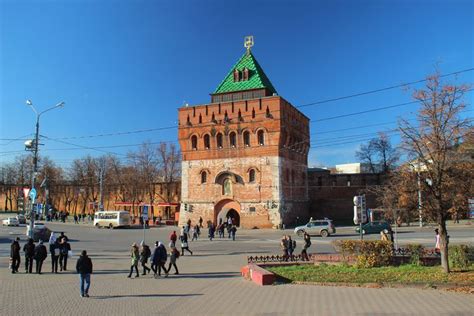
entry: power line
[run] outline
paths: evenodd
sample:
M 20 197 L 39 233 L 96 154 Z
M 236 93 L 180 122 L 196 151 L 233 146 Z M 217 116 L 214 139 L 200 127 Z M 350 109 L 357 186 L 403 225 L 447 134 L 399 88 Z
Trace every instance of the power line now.
M 405 87 L 409 85 L 416 84 L 428 81 L 429 78 L 419 80 L 400 84 L 378 89 L 368 91 L 349 95 L 345 96 L 328 99 L 305 104 L 295 107 L 300 108 L 314 105 L 318 105 L 331 102 L 337 101 L 360 96 L 376 93 L 393 89 Z M 463 73 L 473 71 L 474 68 L 470 68 L 438 76 L 442 78 Z
M 391 86 L 387 87 L 354 94 L 314 102 L 297 106 L 294 107 L 298 108 L 305 107 L 313 105 L 318 105 L 335 101 L 357 97 L 389 90 L 402 87 L 405 87 L 409 85 L 414 84 L 425 82 L 430 79 L 425 79 L 413 81 L 406 83 Z M 109 133 L 105 133 L 92 135 L 74 136 L 55 138 L 60 140 L 77 139 L 91 138 L 111 136 L 116 136 L 140 133 L 150 132 L 164 130 L 174 129 L 180 126 L 174 125 L 175 126 L 170 126 L 154 128 L 136 130 L 132 131 L 126 131 Z M 474 70 L 474 68 L 468 68 L 462 70 L 449 73 L 444 75 L 440 75 L 441 78 L 459 74 L 472 71 Z M 337 117 L 318 120 L 312 122 L 318 122 L 324 120 L 334 119 Z M 241 118 L 246 117 L 253 116 L 250 114 L 248 115 L 242 115 Z M 203 124 L 200 124 L 200 127 L 207 126 Z M 215 125 L 211 123 L 207 125 Z M 406 103 L 405 105 L 410 104 L 410 103 Z M 349 116 L 356 114 L 346 115 Z M 390 106 L 393 107 L 398 107 L 396 106 Z M 385 107 L 388 109 L 389 107 Z

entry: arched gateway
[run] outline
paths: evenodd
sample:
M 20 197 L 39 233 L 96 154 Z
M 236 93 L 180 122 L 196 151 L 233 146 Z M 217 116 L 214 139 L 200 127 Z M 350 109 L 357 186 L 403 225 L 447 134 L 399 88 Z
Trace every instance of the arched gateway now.
M 214 224 L 219 225 L 222 221 L 222 223 L 226 222 L 229 216 L 232 218 L 233 224 L 239 227 L 240 225 L 240 216 L 241 208 L 239 203 L 233 200 L 229 199 L 225 199 L 215 204 L 214 209 Z

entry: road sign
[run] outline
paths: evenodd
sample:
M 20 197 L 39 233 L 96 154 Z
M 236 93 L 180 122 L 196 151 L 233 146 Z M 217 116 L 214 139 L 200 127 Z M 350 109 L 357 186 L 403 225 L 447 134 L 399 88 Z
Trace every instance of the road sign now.
M 29 196 L 30 188 L 23 188 L 23 193 L 25 198 L 27 198 Z
M 36 195 L 37 193 L 35 188 L 31 189 L 29 192 L 29 196 L 32 201 L 34 201 L 36 197 Z

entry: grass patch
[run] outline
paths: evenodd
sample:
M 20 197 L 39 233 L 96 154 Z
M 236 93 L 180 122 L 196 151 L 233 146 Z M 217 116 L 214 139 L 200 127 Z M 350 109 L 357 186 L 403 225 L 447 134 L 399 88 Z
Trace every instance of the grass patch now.
M 430 267 L 411 265 L 404 265 L 396 267 L 358 268 L 347 265 L 330 265 L 322 264 L 320 265 L 310 265 L 271 267 L 266 269 L 278 275 L 291 281 L 325 283 L 352 283 L 356 284 L 375 283 L 414 284 L 452 284 L 474 286 L 474 265 L 472 265 L 465 271 L 455 271 L 445 275 L 440 266 Z

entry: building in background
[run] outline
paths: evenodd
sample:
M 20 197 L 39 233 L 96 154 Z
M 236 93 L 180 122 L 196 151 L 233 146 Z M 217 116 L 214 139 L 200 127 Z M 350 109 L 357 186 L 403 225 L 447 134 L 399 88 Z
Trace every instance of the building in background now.
M 249 44 L 244 54 L 211 95 L 211 103 L 192 106 L 185 106 L 179 109 L 179 127 L 178 134 L 182 155 L 182 165 L 180 225 L 190 220 L 195 223 L 202 217 L 204 222 L 218 224 L 231 217 L 235 225 L 247 228 L 279 227 L 279 225 L 292 223 L 295 216 L 308 217 L 307 158 L 309 147 L 309 119 L 283 98 L 279 96 L 252 53 Z

